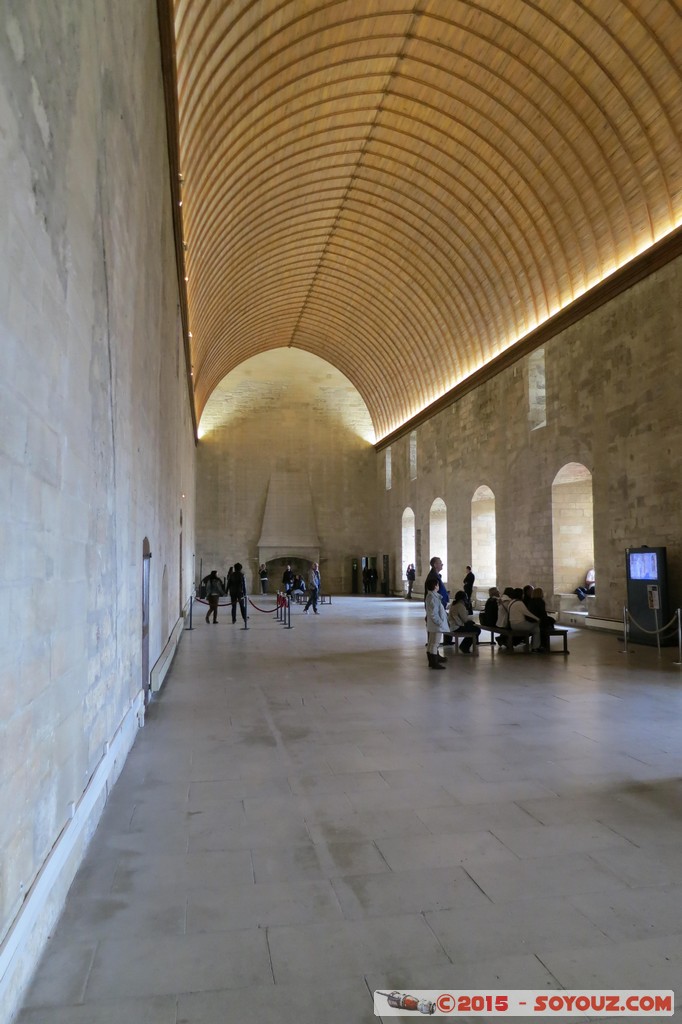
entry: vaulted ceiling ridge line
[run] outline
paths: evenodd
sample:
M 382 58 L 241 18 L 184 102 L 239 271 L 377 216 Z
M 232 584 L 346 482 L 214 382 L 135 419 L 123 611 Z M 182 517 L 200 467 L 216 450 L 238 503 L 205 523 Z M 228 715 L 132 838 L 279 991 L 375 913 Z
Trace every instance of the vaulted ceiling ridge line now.
M 404 57 L 406 47 L 422 14 L 420 8 L 423 0 L 415 0 L 409 24 L 402 40 L 400 47 L 376 108 L 368 131 L 361 145 L 354 168 L 338 207 L 335 218 L 323 247 L 315 270 L 311 279 L 307 296 L 301 307 L 300 313 L 291 335 L 289 347 L 293 346 L 302 320 L 332 240 L 336 232 L 340 219 L 344 212 L 348 198 L 356 180 L 368 145 L 371 141 L 384 106 L 386 97 L 390 90 L 398 68 Z

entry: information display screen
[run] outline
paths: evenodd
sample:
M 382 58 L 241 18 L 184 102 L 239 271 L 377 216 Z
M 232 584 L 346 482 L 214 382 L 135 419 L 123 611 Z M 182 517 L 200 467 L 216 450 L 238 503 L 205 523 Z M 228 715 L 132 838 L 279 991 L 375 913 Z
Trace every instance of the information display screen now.
M 629 574 L 631 579 L 636 580 L 649 580 L 653 581 L 658 579 L 658 561 L 656 552 L 629 552 Z

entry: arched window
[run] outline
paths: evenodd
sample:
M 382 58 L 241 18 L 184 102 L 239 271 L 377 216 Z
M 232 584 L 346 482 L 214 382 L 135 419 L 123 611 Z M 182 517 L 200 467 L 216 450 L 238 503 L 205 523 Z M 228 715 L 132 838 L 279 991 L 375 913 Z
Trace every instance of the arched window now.
M 569 463 L 558 472 L 552 484 L 552 526 L 554 587 L 555 593 L 570 593 L 583 584 L 587 570 L 594 567 L 593 497 L 592 488 L 592 474 L 583 464 Z
M 402 580 L 406 579 L 406 571 L 407 565 L 411 563 L 416 565 L 416 551 L 415 516 L 413 510 L 409 507 L 404 510 L 402 517 Z
M 437 556 L 443 561 L 442 579 L 446 582 L 448 569 L 447 552 L 447 511 L 445 502 L 440 498 L 436 498 L 432 504 L 430 511 L 429 528 L 429 558 Z
M 474 493 L 471 504 L 472 567 L 475 574 L 477 587 L 488 588 L 497 585 L 496 558 L 496 528 L 495 495 L 488 486 L 482 485 Z

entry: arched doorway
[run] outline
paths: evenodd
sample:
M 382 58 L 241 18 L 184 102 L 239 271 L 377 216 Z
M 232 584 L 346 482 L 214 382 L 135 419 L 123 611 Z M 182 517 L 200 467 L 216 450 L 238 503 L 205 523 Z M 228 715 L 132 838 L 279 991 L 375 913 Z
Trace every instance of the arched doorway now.
M 568 463 L 557 473 L 552 485 L 552 522 L 554 593 L 571 593 L 584 582 L 586 571 L 594 566 L 593 493 L 591 472 L 581 463 Z
M 447 509 L 443 498 L 436 498 L 432 504 L 430 511 L 429 526 L 429 559 L 436 556 L 442 559 L 443 565 L 442 578 L 445 583 L 448 577 L 447 530 Z
M 471 506 L 472 565 L 475 573 L 477 587 L 488 588 L 497 585 L 496 556 L 496 524 L 495 497 L 493 492 L 487 485 L 480 485 L 473 494 Z
M 416 565 L 416 531 L 415 516 L 413 510 L 408 506 L 404 511 L 402 517 L 402 545 L 401 580 L 406 581 L 406 572 L 407 566 L 411 563 Z

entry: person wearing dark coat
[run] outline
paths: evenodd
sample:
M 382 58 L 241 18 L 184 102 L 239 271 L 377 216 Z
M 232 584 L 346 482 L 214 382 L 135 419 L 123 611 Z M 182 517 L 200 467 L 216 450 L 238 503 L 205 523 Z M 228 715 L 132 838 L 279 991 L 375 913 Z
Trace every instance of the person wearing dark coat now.
M 247 616 L 246 605 L 246 582 L 241 563 L 237 562 L 234 566 L 234 570 L 229 585 L 229 594 L 231 601 L 232 623 L 236 623 L 236 617 L 237 603 L 239 605 L 243 621 L 246 623 Z
M 556 620 L 548 615 L 544 598 L 544 592 L 542 588 L 535 588 L 529 601 L 526 602 L 528 610 L 534 614 L 540 620 L 540 627 L 541 647 L 546 650 L 549 649 L 549 641 L 548 634 L 552 632 L 556 624 Z
M 292 589 L 294 582 L 294 574 L 289 563 L 286 568 L 283 574 L 282 581 L 285 593 L 290 593 Z
M 206 589 L 205 591 L 208 602 L 208 611 L 205 618 L 208 624 L 211 614 L 213 615 L 213 623 L 216 624 L 219 604 L 219 598 L 225 594 L 222 582 L 218 575 L 216 570 L 212 570 L 211 573 L 202 580 L 202 584 Z
M 473 612 L 472 597 L 475 580 L 475 576 L 470 565 L 466 565 L 466 574 L 463 580 L 463 590 L 465 594 L 467 607 L 470 614 Z

